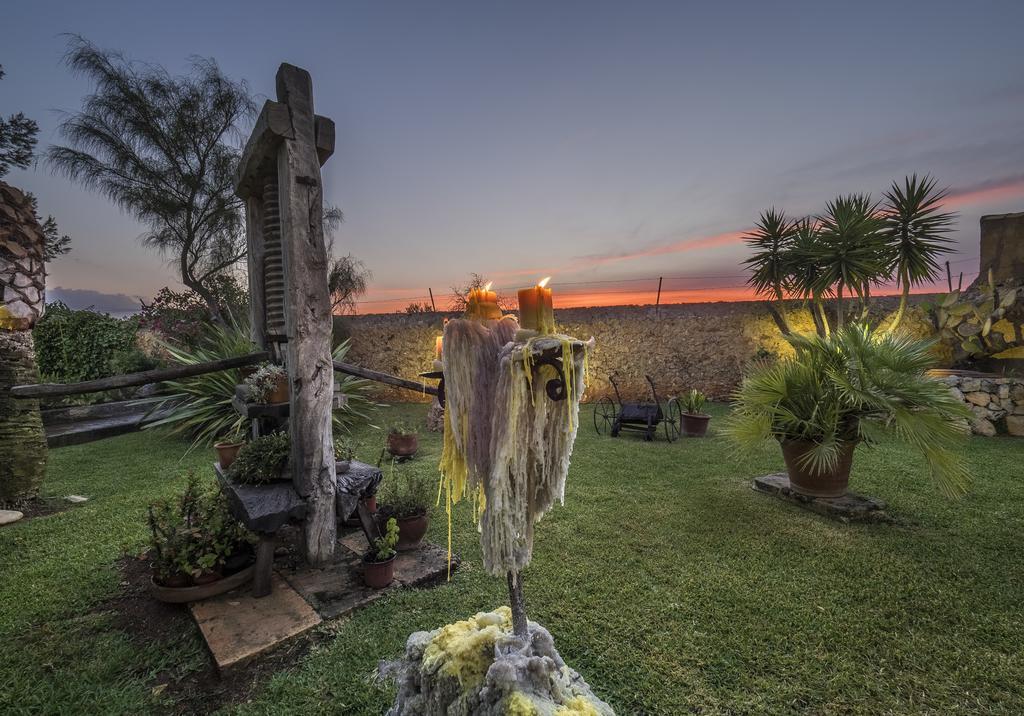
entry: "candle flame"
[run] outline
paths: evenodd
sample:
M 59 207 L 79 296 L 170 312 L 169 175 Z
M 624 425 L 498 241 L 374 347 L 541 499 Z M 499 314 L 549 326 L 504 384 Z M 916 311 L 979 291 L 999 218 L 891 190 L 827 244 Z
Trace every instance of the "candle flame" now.
M 482 287 L 484 291 L 488 291 L 490 290 L 493 283 L 494 282 L 490 281 Z
M 541 288 L 543 288 L 547 285 L 551 278 L 551 276 L 548 276 L 538 282 L 537 286 Z

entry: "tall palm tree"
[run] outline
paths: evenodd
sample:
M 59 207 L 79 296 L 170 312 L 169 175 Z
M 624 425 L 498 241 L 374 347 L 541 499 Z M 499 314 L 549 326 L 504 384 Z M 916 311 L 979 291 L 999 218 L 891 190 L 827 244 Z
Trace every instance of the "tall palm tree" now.
M 825 337 L 830 334 L 830 327 L 823 300 L 828 293 L 828 288 L 820 285 L 821 268 L 816 252 L 821 239 L 819 226 L 810 216 L 794 221 L 794 236 L 785 257 L 790 284 L 793 291 L 806 301 L 810 301 L 812 317 L 819 335 Z
M 853 194 L 838 197 L 827 204 L 824 214 L 818 217 L 820 241 L 811 254 L 821 268 L 818 284 L 819 290 L 835 289 L 837 314 L 836 325 L 840 330 L 845 323 L 844 291 L 848 290 L 860 299 L 863 313 L 867 310 L 871 284 L 886 280 L 889 276 L 885 259 L 886 245 L 879 205 L 866 194 Z
M 762 212 L 753 230 L 743 238 L 754 251 L 753 255 L 742 263 L 751 269 L 751 274 L 747 281 L 757 294 L 773 298 L 777 301 L 779 307 L 781 328 L 788 333 L 788 323 L 783 302 L 784 295 L 789 287 L 789 254 L 795 234 L 795 223 L 773 207 L 766 211 Z
M 958 215 L 954 212 L 940 212 L 949 190 L 937 188 L 937 181 L 928 174 L 919 179 L 916 174 L 905 178 L 902 186 L 896 181 L 886 193 L 883 210 L 886 236 L 897 283 L 901 290 L 899 306 L 892 324 L 888 330 L 892 331 L 900 324 L 905 312 L 911 287 L 934 280 L 940 272 L 938 257 L 950 251 L 952 240 L 948 236 Z

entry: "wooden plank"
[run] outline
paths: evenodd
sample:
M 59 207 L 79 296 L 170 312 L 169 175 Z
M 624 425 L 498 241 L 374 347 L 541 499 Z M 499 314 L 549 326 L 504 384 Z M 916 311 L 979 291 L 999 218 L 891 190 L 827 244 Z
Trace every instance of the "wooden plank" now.
M 326 117 L 316 115 L 315 120 L 315 133 L 316 149 L 319 163 L 322 167 L 333 154 L 335 149 L 335 125 L 334 121 Z
M 295 135 L 287 105 L 280 102 L 266 100 L 244 149 L 236 175 L 236 194 L 244 199 L 259 190 L 259 180 L 268 165 L 272 168 L 276 159 L 277 151 L 282 139 L 293 139 Z
M 317 152 L 311 78 L 308 72 L 292 65 L 282 63 L 276 77 L 277 97 L 288 106 L 295 138 L 285 139 L 278 153 L 277 169 L 278 173 L 286 304 L 287 362 L 291 388 L 291 409 L 289 431 L 291 437 L 295 488 L 308 504 L 304 527 L 306 560 L 315 566 L 327 565 L 333 558 L 337 533 L 331 404 L 333 395 L 333 370 L 330 350 L 332 322 L 331 305 L 327 283 L 328 259 L 324 242 L 322 221 L 323 211 L 322 180 Z
M 165 369 L 157 369 L 69 384 L 42 384 L 14 386 L 11 390 L 12 397 L 21 398 L 30 398 L 64 396 L 128 387 L 138 386 L 196 376 L 208 373 L 251 365 L 268 360 L 270 354 L 265 351 L 259 351 L 248 355 Z
M 333 360 L 333 366 L 335 370 L 351 375 L 429 395 L 435 396 L 439 394 L 438 388 L 415 381 L 405 379 L 388 374 Z

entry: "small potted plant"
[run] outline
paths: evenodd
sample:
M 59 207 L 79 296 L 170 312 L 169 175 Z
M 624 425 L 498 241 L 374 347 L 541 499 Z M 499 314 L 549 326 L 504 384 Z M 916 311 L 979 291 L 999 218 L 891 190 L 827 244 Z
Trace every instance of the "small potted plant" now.
M 419 546 L 427 531 L 429 523 L 428 506 L 434 498 L 435 490 L 433 480 L 429 477 L 412 470 L 402 469 L 394 465 L 392 470 L 381 486 L 379 496 L 381 504 L 380 521 L 393 518 L 397 521 L 399 532 L 399 539 L 395 549 L 399 551 L 411 550 Z
M 348 472 L 351 466 L 351 462 L 355 457 L 357 445 L 347 436 L 341 436 L 334 439 L 334 451 L 336 463 L 336 473 L 343 474 Z
M 245 433 L 239 424 L 235 428 L 224 433 L 214 446 L 218 456 L 218 461 L 222 469 L 227 470 L 235 460 L 239 451 L 244 444 L 245 440 Z
M 234 481 L 247 484 L 264 484 L 288 478 L 286 474 L 290 453 L 290 439 L 288 433 L 280 432 L 255 438 L 242 446 L 236 458 L 227 472 L 227 476 Z
M 689 437 L 705 437 L 711 416 L 703 412 L 706 401 L 705 395 L 696 389 L 691 389 L 687 395 L 682 399 L 683 407 L 681 418 L 683 434 Z
M 366 585 L 374 589 L 381 589 L 387 587 L 394 580 L 394 561 L 397 554 L 395 547 L 398 541 L 398 527 L 396 519 L 392 518 L 387 521 L 384 535 L 376 540 L 373 547 L 366 554 L 363 559 L 364 565 L 364 580 Z
M 246 378 L 244 382 L 249 391 L 249 399 L 252 403 L 261 404 L 274 404 L 288 402 L 289 396 L 288 374 L 282 366 L 271 363 L 262 363 L 257 370 Z
M 179 496 L 158 501 L 149 506 L 147 519 L 150 530 L 150 554 L 153 573 L 153 595 L 162 601 L 187 602 L 208 597 L 244 583 L 251 575 L 252 548 L 255 538 L 230 513 L 223 495 L 216 488 L 204 490 L 194 473 L 190 473 L 185 489 Z
M 412 457 L 418 451 L 418 429 L 403 422 L 390 425 L 386 445 L 387 450 L 392 456 L 405 458 Z
M 793 357 L 757 367 L 744 380 L 736 395 L 736 404 L 726 432 L 741 445 L 756 445 L 769 438 L 779 441 L 792 489 L 809 497 L 839 497 L 846 492 L 855 449 L 862 443 L 869 446 L 887 433 L 921 452 L 937 484 L 950 496 L 964 494 L 971 478 L 962 454 L 971 414 L 960 398 L 952 394 L 947 385 L 924 374 L 934 363 L 930 342 L 914 340 L 898 334 L 875 335 L 864 325 L 854 324 L 833 332 L 828 338 L 793 335 L 787 338 L 796 351 Z

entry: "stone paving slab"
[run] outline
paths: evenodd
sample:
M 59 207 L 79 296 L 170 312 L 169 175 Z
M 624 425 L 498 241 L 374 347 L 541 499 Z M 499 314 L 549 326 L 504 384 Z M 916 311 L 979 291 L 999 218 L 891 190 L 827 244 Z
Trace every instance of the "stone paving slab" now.
M 779 498 L 803 508 L 844 522 L 857 521 L 875 521 L 892 522 L 892 518 L 885 512 L 886 504 L 878 499 L 850 492 L 838 498 L 830 498 L 810 497 L 796 493 L 792 488 L 787 473 L 775 473 L 754 478 L 753 489 Z
M 219 669 L 223 670 L 243 663 L 247 660 L 319 624 L 322 620 L 315 610 L 278 574 L 273 574 L 271 595 L 257 599 L 251 595 L 248 585 L 219 596 L 191 604 L 190 608 Z

